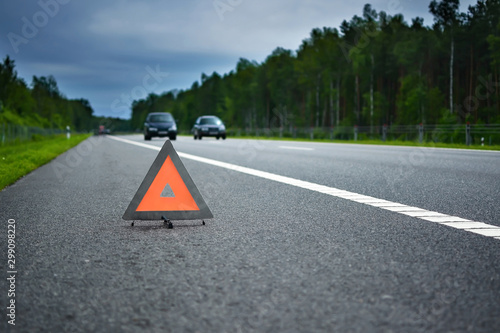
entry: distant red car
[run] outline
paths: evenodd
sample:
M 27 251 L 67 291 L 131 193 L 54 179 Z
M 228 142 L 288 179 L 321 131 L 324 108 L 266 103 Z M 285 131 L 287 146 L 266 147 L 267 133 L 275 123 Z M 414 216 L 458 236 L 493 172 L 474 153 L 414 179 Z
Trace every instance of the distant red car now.
M 99 128 L 98 134 L 101 135 L 106 134 L 106 130 L 104 125 L 100 125 Z

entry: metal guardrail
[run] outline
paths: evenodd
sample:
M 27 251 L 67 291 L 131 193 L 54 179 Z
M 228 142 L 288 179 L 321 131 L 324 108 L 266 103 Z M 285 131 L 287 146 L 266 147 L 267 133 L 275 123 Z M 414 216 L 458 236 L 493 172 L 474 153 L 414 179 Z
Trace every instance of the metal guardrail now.
M 486 125 L 421 125 L 363 126 L 339 126 L 323 128 L 321 127 L 300 128 L 294 127 L 282 128 L 262 128 L 228 129 L 228 136 L 245 136 L 291 138 L 338 140 L 359 140 L 404 141 L 465 144 L 469 145 L 474 144 L 484 144 L 489 145 L 500 144 L 500 124 Z
M 465 144 L 470 145 L 500 145 L 500 124 L 484 125 L 418 125 L 348 126 L 322 127 L 298 127 L 260 128 L 227 128 L 228 136 L 237 137 L 246 136 L 267 137 L 336 140 L 352 140 L 356 141 L 371 140 L 392 141 L 396 140 L 403 141 Z M 2 123 L 0 127 L 0 145 L 33 140 L 38 136 L 48 136 L 62 134 L 67 131 L 59 129 L 50 129 Z
M 22 142 L 29 141 L 35 139 L 39 136 L 48 136 L 60 134 L 65 133 L 65 131 L 58 129 L 49 129 L 37 127 L 26 126 L 10 124 L 2 123 L 4 124 L 0 124 L 0 143 L 2 146 L 13 143 L 18 142 Z

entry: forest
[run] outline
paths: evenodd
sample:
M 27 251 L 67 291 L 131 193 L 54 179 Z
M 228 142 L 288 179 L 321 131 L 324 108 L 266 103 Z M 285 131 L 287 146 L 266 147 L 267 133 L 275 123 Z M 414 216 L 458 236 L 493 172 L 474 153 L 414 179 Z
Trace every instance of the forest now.
M 65 132 L 68 125 L 72 131 L 88 133 L 96 130 L 101 124 L 114 131 L 130 131 L 130 121 L 118 118 L 104 117 L 95 116 L 90 102 L 85 99 L 69 99 L 59 90 L 56 79 L 52 75 L 39 77 L 33 76 L 30 87 L 22 78 L 18 77 L 15 67 L 15 61 L 7 55 L 0 65 L 0 126 L 3 144 L 7 141 L 25 140 L 31 138 L 33 133 L 47 135 Z
M 24 80 L 18 77 L 15 68 L 15 61 L 7 56 L 0 65 L 0 123 L 45 128 L 52 128 L 63 129 L 69 125 L 74 129 L 81 131 L 87 131 L 91 129 L 93 125 L 93 110 L 88 101 L 84 99 L 68 99 L 60 92 L 55 78 L 51 76 L 34 77 L 30 88 Z
M 228 127 L 240 129 L 310 127 L 405 125 L 422 124 L 500 124 L 500 0 L 480 0 L 464 13 L 459 11 L 459 0 L 434 0 L 428 5 L 435 21 L 429 26 L 425 26 L 422 18 L 416 17 L 408 24 L 402 15 L 391 16 L 366 4 L 360 16 L 355 16 L 349 21 L 344 20 L 339 29 L 327 27 L 313 29 L 295 52 L 278 47 L 261 63 L 243 58 L 238 61 L 234 70 L 222 76 L 215 72 L 210 75 L 201 74 L 201 81 L 195 81 L 190 89 L 149 95 L 144 99 L 134 101 L 132 105 L 131 125 L 133 129 L 140 129 L 148 112 L 170 111 L 178 121 L 178 126 L 185 131 L 190 129 L 197 116 L 204 114 L 218 115 Z

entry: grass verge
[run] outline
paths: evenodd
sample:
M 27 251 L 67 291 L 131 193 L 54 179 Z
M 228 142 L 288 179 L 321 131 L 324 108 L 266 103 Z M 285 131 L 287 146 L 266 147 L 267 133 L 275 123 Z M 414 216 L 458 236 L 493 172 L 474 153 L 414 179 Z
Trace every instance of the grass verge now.
M 82 134 L 78 135 L 73 135 L 68 140 L 65 135 L 44 138 L 39 141 L 33 141 L 16 144 L 3 147 L 0 147 L 0 190 L 12 184 L 20 178 L 41 166 L 47 163 L 59 155 L 80 143 L 81 142 L 91 136 L 91 134 Z

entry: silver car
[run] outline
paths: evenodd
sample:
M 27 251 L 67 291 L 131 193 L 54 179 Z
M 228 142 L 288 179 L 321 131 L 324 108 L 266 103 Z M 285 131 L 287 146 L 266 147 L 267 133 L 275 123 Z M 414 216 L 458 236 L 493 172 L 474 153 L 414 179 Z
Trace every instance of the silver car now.
M 206 115 L 207 116 L 202 116 L 197 119 L 192 129 L 192 132 L 195 140 L 197 139 L 201 140 L 203 136 L 211 137 L 226 139 L 226 128 L 223 122 L 216 116 Z

